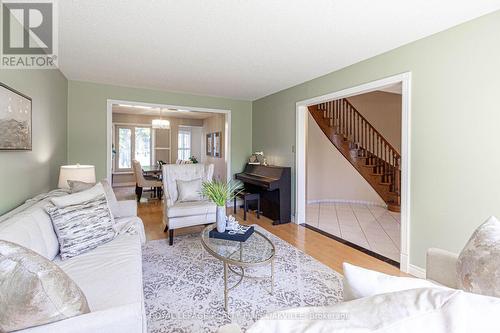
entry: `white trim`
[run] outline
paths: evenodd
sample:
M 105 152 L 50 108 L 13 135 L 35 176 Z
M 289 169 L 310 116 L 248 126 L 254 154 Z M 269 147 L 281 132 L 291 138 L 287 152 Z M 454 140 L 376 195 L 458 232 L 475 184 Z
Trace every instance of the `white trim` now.
M 135 186 L 136 183 L 134 182 L 120 182 L 122 183 L 117 183 L 113 184 L 113 187 L 128 187 Z
M 409 272 L 410 266 L 410 209 L 411 204 L 410 200 L 411 194 L 411 169 L 410 165 L 411 157 L 411 72 L 406 72 L 401 80 L 402 84 L 402 140 L 401 149 L 402 163 L 401 168 L 402 172 L 401 185 L 401 248 L 400 264 L 401 268 L 404 272 Z
M 299 224 L 304 224 L 306 219 L 305 218 L 306 204 L 305 206 L 306 198 L 306 151 L 308 134 L 307 133 L 307 106 L 298 104 L 301 102 L 297 102 L 296 121 L 296 155 L 295 172 L 296 176 L 295 182 L 296 186 L 295 188 L 296 192 L 295 211 L 291 213 L 295 216 L 294 223 Z M 296 171 L 298 170 L 303 170 L 300 172 Z
M 151 123 L 147 124 L 136 123 L 118 122 L 113 122 L 113 125 L 116 126 L 123 126 L 140 127 L 145 127 L 152 128 L 152 127 Z
M 409 268 L 408 273 L 418 278 L 426 279 L 426 270 L 418 266 L 411 264 L 409 264 Z
M 183 127 L 190 128 L 203 128 L 203 126 L 191 125 L 178 125 L 179 128 Z
M 409 250 L 410 246 L 410 179 L 410 166 L 411 110 L 411 71 L 345 89 L 324 95 L 297 102 L 296 105 L 296 156 L 295 173 L 296 195 L 296 206 L 295 216 L 298 217 L 296 223 L 300 224 L 305 222 L 306 182 L 307 112 L 307 107 L 313 105 L 330 100 L 334 100 L 377 90 L 381 87 L 397 83 L 402 82 L 402 144 L 401 213 L 401 242 L 400 265 L 402 271 L 408 272 L 410 268 L 409 261 L 410 254 Z
M 307 200 L 307 204 L 326 203 L 334 203 L 362 205 L 373 206 L 385 208 L 387 208 L 387 205 L 381 203 L 369 201 L 360 200 L 340 199 L 321 199 L 317 200 Z
M 112 148 L 111 150 L 113 129 L 112 116 L 112 104 L 125 104 L 141 106 L 149 106 L 153 108 L 186 109 L 195 112 L 216 113 L 225 114 L 225 127 L 224 144 L 225 152 L 224 157 L 226 164 L 227 181 L 232 180 L 231 173 L 231 110 L 196 107 L 181 105 L 175 105 L 161 104 L 133 101 L 123 100 L 107 99 L 107 124 L 106 128 L 107 132 L 107 144 L 106 173 L 106 178 L 111 185 L 112 176 Z

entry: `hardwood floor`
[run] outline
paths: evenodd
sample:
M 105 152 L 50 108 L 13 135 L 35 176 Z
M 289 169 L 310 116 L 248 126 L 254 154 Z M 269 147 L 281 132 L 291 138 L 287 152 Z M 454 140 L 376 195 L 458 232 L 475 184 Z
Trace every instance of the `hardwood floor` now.
M 342 273 L 342 263 L 347 262 L 370 269 L 393 275 L 407 276 L 407 274 L 401 272 L 397 268 L 350 247 L 304 227 L 291 223 L 281 225 L 273 226 L 270 220 L 262 216 L 258 220 L 253 212 L 247 213 L 247 220 L 246 224 L 257 224 L 272 233 L 303 251 L 324 264 L 337 271 Z M 150 197 L 148 192 L 138 206 L 138 215 L 143 221 L 145 228 L 147 240 L 167 239 L 169 234 L 163 232 L 164 228 L 162 223 L 163 217 L 163 203 L 156 199 L 144 199 Z M 134 198 L 134 188 L 115 188 L 115 190 L 118 200 L 130 199 Z M 180 235 L 188 233 L 200 233 L 204 226 L 195 226 L 176 230 L 174 235 Z M 243 217 L 242 210 L 239 208 L 236 215 L 239 222 L 243 224 Z M 229 208 L 227 214 L 233 214 L 233 209 Z

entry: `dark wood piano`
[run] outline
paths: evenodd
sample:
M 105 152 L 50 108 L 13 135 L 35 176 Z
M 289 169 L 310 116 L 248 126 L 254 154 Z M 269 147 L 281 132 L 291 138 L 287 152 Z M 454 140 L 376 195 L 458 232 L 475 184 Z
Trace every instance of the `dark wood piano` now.
M 272 220 L 274 224 L 281 224 L 290 222 L 291 216 L 291 167 L 268 166 L 247 164 L 243 172 L 235 175 L 235 178 L 244 183 L 245 191 L 253 193 L 260 193 L 262 214 Z

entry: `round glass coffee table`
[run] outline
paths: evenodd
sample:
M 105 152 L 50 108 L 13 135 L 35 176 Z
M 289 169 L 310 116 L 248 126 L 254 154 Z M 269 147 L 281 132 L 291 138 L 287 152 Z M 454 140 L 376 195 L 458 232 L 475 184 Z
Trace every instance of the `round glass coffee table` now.
M 233 241 L 214 238 L 209 237 L 210 230 L 214 229 L 216 225 L 209 225 L 201 232 L 201 242 L 203 246 L 209 254 L 222 261 L 224 268 L 224 309 L 228 311 L 228 292 L 238 286 L 244 278 L 259 280 L 270 280 L 271 289 L 267 291 L 271 294 L 273 293 L 274 279 L 274 271 L 275 247 L 271 240 L 263 234 L 255 229 L 252 235 L 244 242 Z M 245 268 L 267 265 L 270 263 L 271 271 L 269 276 L 251 276 L 245 273 Z M 232 286 L 228 288 L 228 270 L 239 276 L 239 280 Z

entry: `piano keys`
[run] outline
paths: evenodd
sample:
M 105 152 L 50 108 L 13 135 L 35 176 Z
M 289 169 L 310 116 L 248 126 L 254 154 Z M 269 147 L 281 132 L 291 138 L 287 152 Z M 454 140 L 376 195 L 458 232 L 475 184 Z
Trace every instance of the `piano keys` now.
M 246 192 L 255 193 L 260 193 L 262 214 L 272 220 L 274 224 L 281 224 L 290 222 L 291 216 L 291 167 L 270 166 L 247 164 L 243 172 L 235 175 L 235 178 L 243 182 L 244 186 Z

